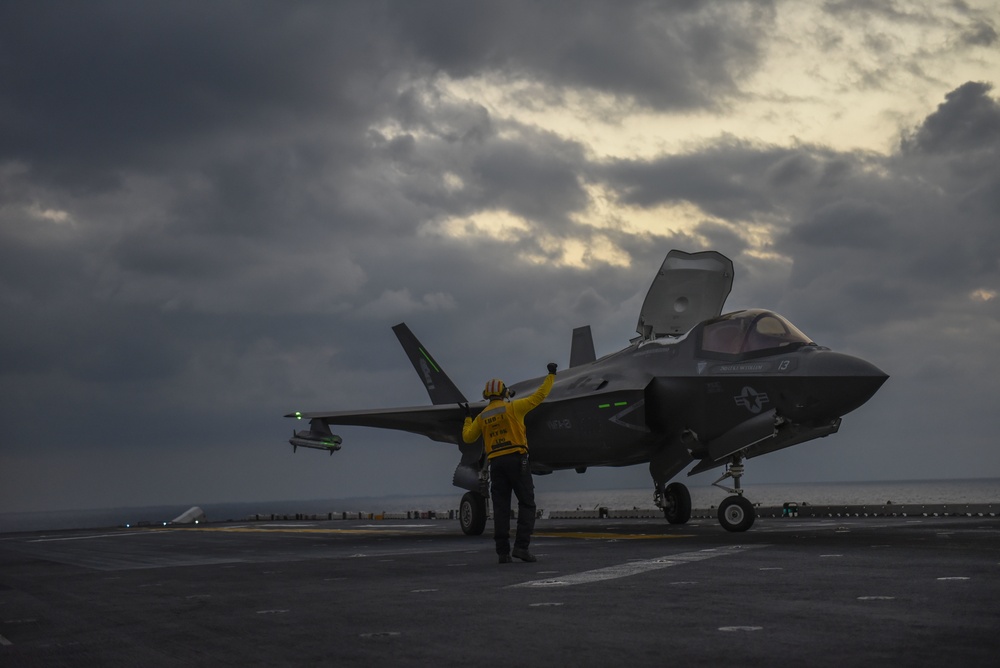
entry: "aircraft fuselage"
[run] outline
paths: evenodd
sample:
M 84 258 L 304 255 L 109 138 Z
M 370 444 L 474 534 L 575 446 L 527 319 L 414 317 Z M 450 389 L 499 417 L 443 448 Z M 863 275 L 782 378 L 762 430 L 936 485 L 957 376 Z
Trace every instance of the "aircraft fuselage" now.
M 623 466 L 646 462 L 669 449 L 677 460 L 709 459 L 714 464 L 735 451 L 759 442 L 761 452 L 774 450 L 782 429 L 798 428 L 800 434 L 815 430 L 817 436 L 832 432 L 840 417 L 868 401 L 888 376 L 866 361 L 817 346 L 789 326 L 795 340 L 774 340 L 774 347 L 751 348 L 755 322 L 790 324 L 769 310 L 741 311 L 699 325 L 682 338 L 638 342 L 610 356 L 560 372 L 547 400 L 526 418 L 533 468 L 537 472 L 593 466 Z M 743 324 L 743 341 L 726 351 L 715 350 L 708 337 L 719 322 Z M 521 393 L 531 392 L 541 379 L 531 379 L 511 386 Z M 741 438 L 740 426 L 752 424 Z

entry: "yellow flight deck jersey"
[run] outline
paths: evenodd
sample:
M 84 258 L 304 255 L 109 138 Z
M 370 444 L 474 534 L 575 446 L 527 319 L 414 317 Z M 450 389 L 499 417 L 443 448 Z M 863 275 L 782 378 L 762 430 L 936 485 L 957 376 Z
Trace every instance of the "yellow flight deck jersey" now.
M 467 417 L 463 427 L 463 439 L 465 443 L 474 443 L 482 434 L 488 459 L 512 453 L 526 454 L 528 450 L 524 419 L 525 415 L 543 402 L 550 392 L 555 378 L 555 374 L 548 374 L 539 388 L 530 396 L 507 402 L 501 399 L 493 399 L 475 419 Z

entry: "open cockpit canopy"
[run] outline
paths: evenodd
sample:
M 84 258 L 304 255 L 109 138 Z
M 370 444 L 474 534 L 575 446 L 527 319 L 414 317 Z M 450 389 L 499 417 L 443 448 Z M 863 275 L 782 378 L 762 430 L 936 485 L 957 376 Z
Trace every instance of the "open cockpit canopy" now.
M 751 309 L 726 314 L 705 323 L 700 331 L 699 352 L 706 357 L 721 357 L 727 359 L 739 359 L 757 357 L 789 351 L 814 342 L 783 317 L 773 312 L 760 309 Z
M 702 321 L 719 315 L 732 287 L 734 273 L 733 262 L 719 252 L 707 251 L 690 254 L 676 249 L 669 252 L 648 291 L 641 308 L 636 330 L 643 342 L 663 337 L 681 337 Z

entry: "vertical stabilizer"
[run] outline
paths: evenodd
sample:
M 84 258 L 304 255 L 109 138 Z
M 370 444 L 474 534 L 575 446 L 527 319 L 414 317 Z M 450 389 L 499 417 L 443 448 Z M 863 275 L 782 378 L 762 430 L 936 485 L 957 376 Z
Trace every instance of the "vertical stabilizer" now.
M 596 361 L 596 355 L 590 325 L 574 328 L 572 335 L 572 340 L 569 366 L 571 368 Z
M 400 323 L 392 328 L 406 353 L 426 388 L 432 403 L 436 405 L 462 403 L 467 403 L 467 399 L 460 391 L 413 334 L 405 323 Z

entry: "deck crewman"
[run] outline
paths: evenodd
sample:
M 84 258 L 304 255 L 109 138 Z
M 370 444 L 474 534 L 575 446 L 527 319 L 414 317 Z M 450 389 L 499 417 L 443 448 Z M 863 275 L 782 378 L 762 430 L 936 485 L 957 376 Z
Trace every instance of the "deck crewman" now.
M 468 413 L 468 405 L 464 403 L 467 413 L 463 428 L 463 441 L 472 444 L 482 435 L 490 474 L 490 492 L 493 505 L 495 544 L 500 563 L 510 563 L 513 557 L 528 562 L 538 561 L 528 550 L 534 526 L 536 509 L 524 418 L 527 413 L 541 404 L 548 395 L 554 382 L 557 365 L 551 362 L 547 366 L 548 373 L 539 388 L 530 396 L 511 400 L 512 394 L 502 380 L 494 378 L 487 382 L 482 397 L 490 402 L 474 420 Z M 513 550 L 510 544 L 511 491 L 518 499 L 518 518 Z

